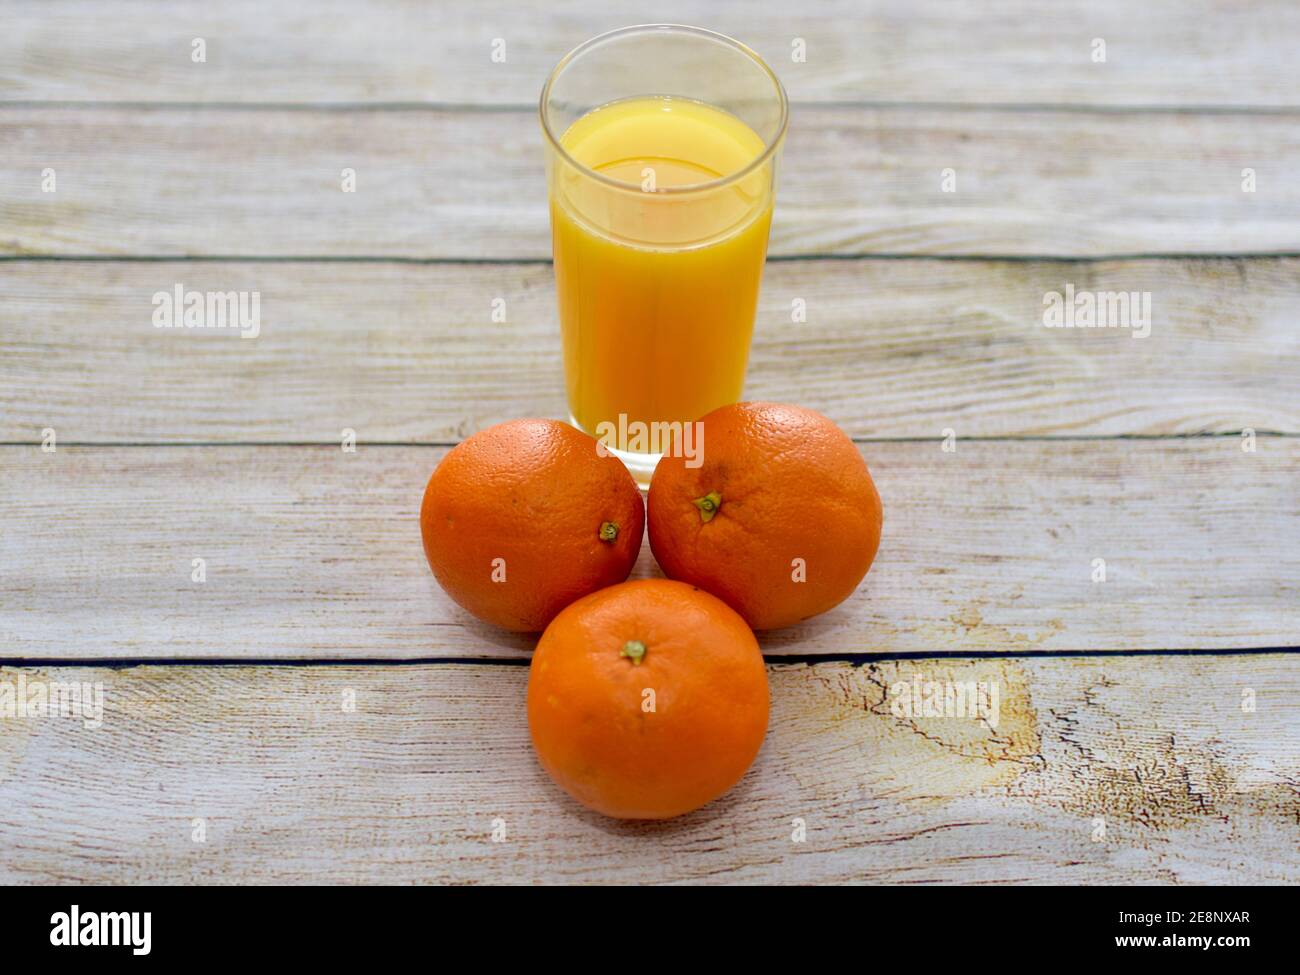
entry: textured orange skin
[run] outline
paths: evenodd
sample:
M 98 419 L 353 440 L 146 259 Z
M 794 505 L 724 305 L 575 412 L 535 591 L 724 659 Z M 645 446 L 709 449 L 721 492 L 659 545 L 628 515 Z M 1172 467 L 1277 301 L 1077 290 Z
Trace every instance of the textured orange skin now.
M 598 591 L 567 607 L 547 628 L 532 658 L 527 697 L 529 728 L 539 761 L 555 782 L 584 806 L 620 819 L 663 819 L 690 812 L 721 796 L 745 774 L 761 747 L 768 721 L 769 693 L 765 667 L 755 636 L 738 615 L 719 600 L 686 584 L 662 579 L 642 579 Z M 629 640 L 642 641 L 647 651 L 639 665 L 619 653 Z M 655 690 L 654 713 L 643 711 L 643 690 Z
M 683 457 L 663 457 L 653 474 L 648 497 L 649 538 L 653 553 L 667 576 L 698 586 L 726 601 L 757 630 L 788 626 L 831 609 L 852 594 L 869 570 L 879 545 L 882 523 L 882 504 L 867 466 L 854 444 L 832 421 L 815 411 L 784 404 L 753 402 L 723 406 L 702 418 L 704 434 L 701 467 L 688 468 Z M 722 496 L 721 506 L 710 522 L 703 522 L 694 501 L 714 491 Z M 807 580 L 798 583 L 793 577 L 794 558 L 804 559 Z
M 640 551 L 644 527 L 644 505 L 633 477 L 615 456 L 598 456 L 596 440 L 564 423 L 545 419 L 522 419 L 499 424 L 471 436 L 446 454 L 430 478 L 422 502 L 420 518 L 425 554 L 436 579 L 454 601 L 480 619 L 517 632 L 541 631 L 561 609 L 580 596 L 626 579 Z M 599 529 L 608 520 L 620 527 L 614 542 L 600 541 Z M 505 559 L 505 582 L 492 582 L 493 560 Z

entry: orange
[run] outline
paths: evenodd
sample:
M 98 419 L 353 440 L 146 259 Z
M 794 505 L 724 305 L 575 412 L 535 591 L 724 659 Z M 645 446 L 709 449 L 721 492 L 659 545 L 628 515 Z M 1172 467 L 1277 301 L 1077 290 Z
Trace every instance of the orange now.
M 582 804 L 608 816 L 627 819 L 662 819 L 690 812 L 723 794 L 743 776 L 761 747 L 768 720 L 769 696 L 765 667 L 754 634 L 734 611 L 716 598 L 683 583 L 662 579 L 630 581 L 589 595 L 563 610 L 544 632 L 531 662 L 527 699 L 529 728 L 540 763 L 557 784 Z
M 723 406 L 702 418 L 701 465 L 689 468 L 684 457 L 665 455 L 655 470 L 649 490 L 648 517 L 650 547 L 666 575 L 705 589 L 734 607 L 755 630 L 787 626 L 829 610 L 852 594 L 865 576 L 878 550 L 882 524 L 882 504 L 867 466 L 855 445 L 832 421 L 815 411 L 784 404 L 753 402 Z
M 561 609 L 580 596 L 626 579 L 640 551 L 644 526 L 644 505 L 633 477 L 616 457 L 600 454 L 596 440 L 568 425 L 548 419 L 520 419 L 496 425 L 471 436 L 444 456 L 427 483 L 420 515 L 425 555 L 438 582 L 453 600 L 478 618 L 512 631 L 542 630 Z

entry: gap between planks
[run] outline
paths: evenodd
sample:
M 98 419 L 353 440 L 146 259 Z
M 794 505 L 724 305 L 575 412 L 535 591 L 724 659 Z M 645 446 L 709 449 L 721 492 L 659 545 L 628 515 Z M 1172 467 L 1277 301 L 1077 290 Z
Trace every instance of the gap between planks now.
M 872 252 L 768 255 L 768 264 L 830 262 L 926 262 L 988 264 L 1058 264 L 1083 265 L 1119 262 L 1156 261 L 1185 263 L 1230 261 L 1241 262 L 1300 258 L 1300 250 L 1199 252 L 1138 252 L 1086 255 L 1048 254 L 941 254 Z M 26 253 L 22 254 L 0 254 L 0 263 L 66 263 L 141 264 L 176 263 L 209 264 L 359 264 L 405 266 L 502 266 L 553 266 L 553 259 L 541 257 L 416 257 L 373 255 L 228 255 L 164 254 L 130 255 Z
M 370 112 L 429 112 L 537 115 L 537 104 L 482 104 L 428 101 L 388 102 L 339 102 L 127 101 L 0 99 L 0 112 L 7 110 L 231 111 Z M 1177 105 L 1072 104 L 1065 102 L 1028 102 L 966 103 L 950 101 L 910 101 L 866 100 L 852 101 L 790 100 L 790 109 L 925 112 L 957 112 L 974 110 L 1011 113 L 1046 113 L 1120 115 L 1209 115 L 1287 117 L 1300 115 L 1300 105 L 1227 105 L 1199 104 Z
M 1004 435 L 993 437 L 961 437 L 962 443 L 1098 443 L 1106 441 L 1196 441 L 1241 436 L 1245 430 L 1206 430 L 1200 433 L 1125 433 L 1099 434 L 1079 433 Z M 338 447 L 332 439 L 318 441 L 59 441 L 59 447 L 121 447 L 151 450 L 156 447 Z M 357 441 L 356 446 L 379 450 L 386 447 L 401 448 L 408 447 L 453 448 L 461 441 Z M 942 443 L 944 437 L 849 437 L 850 441 L 865 446 L 874 443 Z M 1300 437 L 1300 433 L 1293 430 L 1263 430 L 1253 428 L 1256 438 L 1285 439 Z M 39 438 L 28 441 L 0 441 L 0 447 L 40 447 Z
M 178 657 L 30 658 L 0 657 L 0 667 L 37 669 L 77 667 L 119 670 L 153 667 L 351 667 L 472 666 L 530 666 L 530 655 L 517 657 L 330 658 L 191 658 Z M 963 652 L 939 656 L 931 652 L 869 653 L 829 653 L 813 656 L 794 654 L 761 654 L 767 666 L 840 664 L 856 668 L 881 663 L 912 661 L 956 662 L 986 660 L 1039 660 L 1083 658 L 1184 657 L 1232 657 L 1267 656 L 1300 652 L 1300 645 L 1222 649 L 1024 650 L 1013 654 L 1000 652 Z

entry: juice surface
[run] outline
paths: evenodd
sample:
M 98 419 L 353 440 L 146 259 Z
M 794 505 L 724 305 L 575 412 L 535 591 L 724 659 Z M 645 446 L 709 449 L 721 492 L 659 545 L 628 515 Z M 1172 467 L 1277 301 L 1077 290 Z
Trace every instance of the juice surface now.
M 595 436 L 601 423 L 643 423 L 692 421 L 741 395 L 772 211 L 773 183 L 769 161 L 723 187 L 665 194 L 664 189 L 702 184 L 741 172 L 765 151 L 762 139 L 735 116 L 702 103 L 663 96 L 623 100 L 596 109 L 574 122 L 559 141 L 579 163 L 623 185 L 613 186 L 559 163 L 550 184 L 553 243 L 570 410 L 580 426 Z

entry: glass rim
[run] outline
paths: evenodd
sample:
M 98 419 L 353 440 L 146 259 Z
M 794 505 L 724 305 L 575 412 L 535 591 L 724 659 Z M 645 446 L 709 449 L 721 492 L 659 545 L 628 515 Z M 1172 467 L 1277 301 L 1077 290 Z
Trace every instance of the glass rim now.
M 764 72 L 773 84 L 780 107 L 780 121 L 774 136 L 765 142 L 764 151 L 739 171 L 705 182 L 658 188 L 656 194 L 685 194 L 717 189 L 742 179 L 769 161 L 780 146 L 787 131 L 789 111 L 787 94 L 778 76 L 759 54 L 743 43 L 727 35 L 703 28 L 679 24 L 655 23 L 626 26 L 605 32 L 590 38 L 567 53 L 550 72 L 541 92 L 538 110 L 540 124 L 548 142 L 561 158 L 580 172 L 602 183 L 624 191 L 643 192 L 639 185 L 607 176 L 576 160 L 562 145 L 548 122 L 546 106 L 552 87 L 562 71 L 584 52 L 596 45 L 627 34 L 642 32 L 663 31 L 686 34 L 722 42 L 748 57 Z

